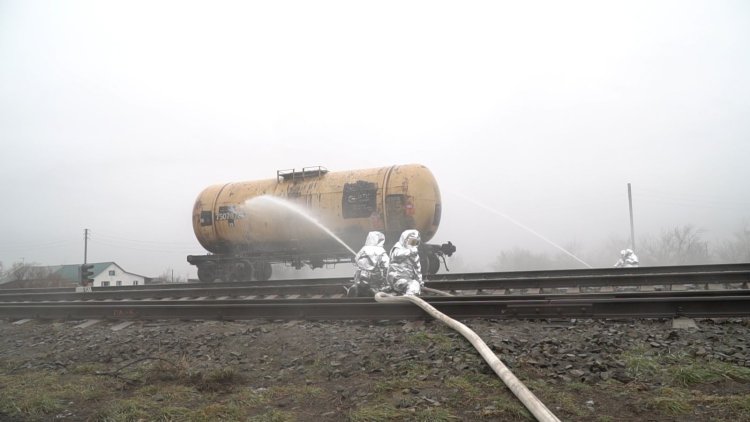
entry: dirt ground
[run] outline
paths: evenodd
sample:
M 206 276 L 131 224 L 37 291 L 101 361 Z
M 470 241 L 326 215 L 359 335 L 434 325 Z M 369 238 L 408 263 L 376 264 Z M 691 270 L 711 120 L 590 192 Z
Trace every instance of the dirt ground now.
M 101 322 L 87 328 L 75 328 L 81 321 L 33 321 L 20 325 L 0 320 L 0 420 L 16 421 L 81 420 L 104 421 L 379 421 L 383 420 L 460 421 L 486 420 L 491 421 L 534 420 L 464 338 L 437 321 L 251 321 L 166 321 L 138 322 L 117 332 L 111 329 L 120 322 Z M 698 320 L 698 329 L 676 330 L 668 320 L 617 321 L 567 320 L 553 321 L 465 320 L 508 366 L 561 420 L 592 421 L 727 421 L 750 420 L 750 356 L 748 320 Z

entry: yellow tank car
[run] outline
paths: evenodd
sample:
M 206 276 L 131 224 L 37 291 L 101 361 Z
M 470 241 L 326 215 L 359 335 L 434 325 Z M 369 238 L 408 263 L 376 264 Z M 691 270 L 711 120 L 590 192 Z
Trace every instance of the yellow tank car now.
M 445 254 L 450 256 L 455 249 L 452 245 L 426 245 L 438 229 L 441 216 L 441 195 L 436 181 L 430 170 L 421 165 L 412 164 L 360 170 L 330 172 L 322 167 L 278 171 L 275 179 L 221 184 L 210 186 L 201 192 L 195 202 L 192 217 L 194 232 L 201 245 L 213 254 L 187 257 L 189 262 L 197 266 L 200 281 L 257 279 L 264 280 L 270 277 L 271 263 L 287 263 L 299 268 L 305 263 L 316 269 L 326 263 L 348 262 L 362 245 L 369 231 L 382 231 L 386 236 L 386 248 L 390 247 L 405 229 L 419 229 L 424 246 L 422 250 L 426 272 L 433 273 L 439 269 L 438 256 Z

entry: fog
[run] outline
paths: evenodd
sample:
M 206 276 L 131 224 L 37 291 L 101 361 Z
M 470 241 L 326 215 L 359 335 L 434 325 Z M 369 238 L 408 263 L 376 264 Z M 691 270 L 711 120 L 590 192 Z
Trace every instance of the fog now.
M 15 261 L 52 265 L 82 263 L 84 229 L 89 228 L 88 262 L 115 261 L 128 271 L 151 277 L 170 269 L 181 276 L 196 277 L 185 255 L 206 253 L 194 238 L 191 222 L 192 204 L 201 190 L 214 183 L 274 178 L 277 170 L 319 165 L 334 171 L 413 163 L 427 165 L 438 180 L 443 198 L 442 224 L 433 242 L 451 241 L 459 248 L 454 259 L 460 270 L 488 270 L 501 252 L 517 248 L 553 255 L 560 251 L 500 214 L 505 214 L 552 241 L 613 263 L 630 236 L 627 184 L 632 184 L 636 242 L 675 226 L 694 225 L 706 241 L 719 243 L 750 223 L 750 4 L 744 1 L 502 2 L 160 2 L 10 1 L 0 1 L 0 260 L 7 268 Z

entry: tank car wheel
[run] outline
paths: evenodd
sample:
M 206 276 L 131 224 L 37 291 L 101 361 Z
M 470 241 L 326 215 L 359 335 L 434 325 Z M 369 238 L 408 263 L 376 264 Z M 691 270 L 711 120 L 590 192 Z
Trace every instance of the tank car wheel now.
M 270 263 L 266 262 L 257 262 L 254 266 L 253 272 L 253 276 L 255 280 L 261 281 L 265 281 L 270 279 L 272 272 L 272 268 Z
M 438 255 L 434 254 L 430 254 L 429 257 L 429 274 L 436 274 L 439 272 L 440 268 L 440 259 Z
M 198 265 L 197 274 L 200 282 L 208 283 L 209 282 L 213 282 L 216 276 L 216 269 L 214 263 L 208 262 Z
M 434 275 L 439 271 L 440 267 L 440 262 L 439 258 L 436 254 L 429 253 L 420 256 L 420 262 L 422 269 L 424 275 Z
M 230 282 L 236 282 L 250 280 L 253 273 L 253 266 L 251 262 L 247 261 L 241 261 L 233 264 L 231 267 L 228 276 Z

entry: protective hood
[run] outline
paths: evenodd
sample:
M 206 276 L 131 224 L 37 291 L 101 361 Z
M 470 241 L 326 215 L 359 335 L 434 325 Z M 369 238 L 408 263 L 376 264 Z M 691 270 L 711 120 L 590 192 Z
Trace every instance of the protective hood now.
M 385 237 L 383 233 L 376 231 L 372 231 L 368 233 L 366 240 L 365 246 L 378 246 L 382 247 L 384 245 Z
M 409 229 L 411 230 L 406 230 L 402 233 L 400 238 L 399 243 L 401 246 L 406 247 L 410 238 L 414 238 L 418 241 L 420 240 L 420 236 L 418 230 L 417 230 Z

